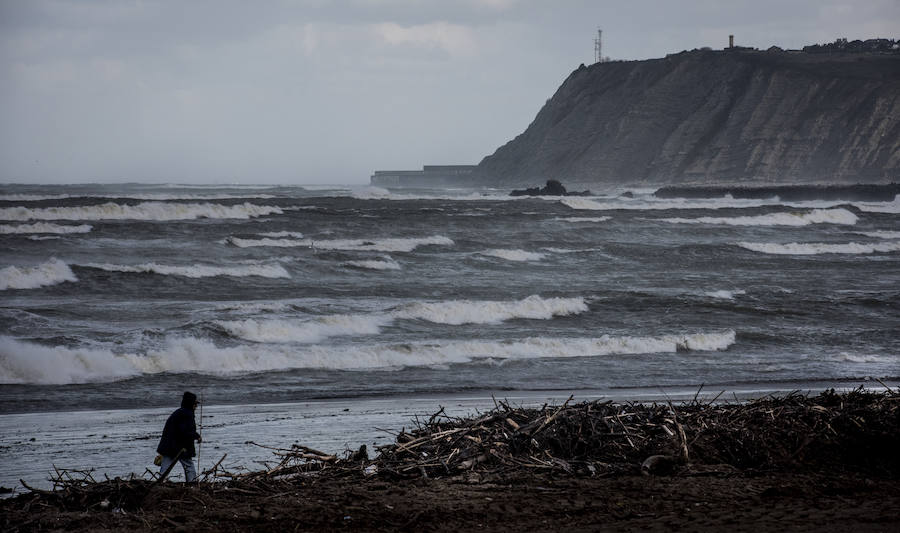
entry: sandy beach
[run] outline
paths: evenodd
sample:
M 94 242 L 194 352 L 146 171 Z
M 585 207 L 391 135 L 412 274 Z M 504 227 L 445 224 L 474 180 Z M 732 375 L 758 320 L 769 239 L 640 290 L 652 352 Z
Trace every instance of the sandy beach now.
M 371 448 L 391 442 L 398 431 L 412 427 L 417 417 L 426 417 L 443 407 L 453 416 L 467 416 L 494 408 L 494 399 L 505 400 L 513 405 L 532 406 L 562 403 L 570 395 L 570 391 L 522 391 L 493 397 L 488 391 L 480 393 L 313 401 L 294 403 L 240 405 L 205 405 L 201 422 L 205 442 L 200 449 L 200 469 L 208 467 L 227 453 L 226 465 L 231 469 L 256 470 L 272 459 L 269 451 L 246 443 L 251 440 L 267 446 L 284 447 L 297 443 L 336 454 L 365 444 Z M 73 470 L 91 470 L 97 479 L 146 474 L 145 469 L 155 470 L 152 461 L 165 419 L 177 405 L 167 408 L 0 414 L 0 486 L 21 491 L 20 479 L 34 487 L 48 489 L 54 468 Z M 683 401 L 696 396 L 698 389 L 679 388 L 623 389 L 614 390 L 578 391 L 576 401 L 585 401 L 602 398 L 617 401 Z M 784 394 L 794 390 L 820 391 L 831 385 L 848 391 L 860 383 L 785 383 L 767 384 L 766 388 L 746 387 L 701 391 L 700 398 L 755 398 L 770 394 Z M 178 479 L 183 474 L 177 468 L 173 475 Z
M 380 447 L 377 458 L 326 457 L 304 446 L 259 451 L 269 459 L 264 469 L 230 471 L 219 466 L 197 486 L 170 480 L 160 483 L 132 477 L 95 482 L 75 471 L 59 476 L 53 492 L 35 488 L 0 503 L 4 531 L 152 531 L 163 529 L 182 531 L 333 531 L 458 530 L 519 531 L 777 531 L 894 531 L 900 508 L 900 463 L 896 460 L 898 396 L 891 388 L 876 392 L 861 390 L 789 395 L 723 405 L 693 398 L 679 403 L 624 404 L 600 400 L 516 408 L 504 401 L 472 418 L 445 414 L 421 415 L 416 425 Z M 278 425 L 292 419 L 272 417 L 266 423 Z M 461 400 L 458 407 L 475 409 Z

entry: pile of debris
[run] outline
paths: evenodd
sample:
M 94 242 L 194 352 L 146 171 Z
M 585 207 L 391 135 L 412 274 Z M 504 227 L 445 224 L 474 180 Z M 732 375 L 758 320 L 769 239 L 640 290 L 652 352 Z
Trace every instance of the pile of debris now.
M 830 390 L 816 396 L 795 393 L 782 397 L 768 397 L 744 403 L 717 403 L 718 398 L 691 401 L 677 406 L 670 403 L 615 403 L 608 401 L 573 403 L 571 397 L 563 405 L 534 408 L 511 407 L 506 401 L 496 401 L 494 410 L 473 418 L 450 417 L 442 408 L 426 420 L 415 420 L 416 429 L 396 434 L 396 442 L 378 448 L 378 455 L 370 461 L 364 446 L 342 458 L 297 445 L 287 449 L 271 449 L 278 461 L 263 471 L 236 474 L 212 469 L 212 477 L 252 482 L 301 476 L 322 479 L 352 476 L 376 477 L 386 479 L 455 477 L 464 474 L 518 474 L 530 472 L 552 472 L 580 476 L 608 476 L 624 474 L 729 474 L 745 471 L 787 471 L 846 470 L 892 476 L 900 475 L 900 392 L 871 392 L 860 388 L 843 394 Z
M 366 467 L 368 471 L 392 477 L 431 477 L 450 476 L 472 470 L 499 473 L 522 469 L 555 470 L 577 475 L 610 475 L 622 473 L 729 472 L 742 470 L 851 469 L 900 474 L 900 394 L 867 392 L 861 388 L 842 395 L 831 390 L 813 398 L 796 392 L 781 398 L 768 397 L 747 403 L 730 404 L 696 401 L 680 405 L 664 404 L 618 404 L 606 401 L 571 404 L 571 399 L 561 406 L 536 409 L 513 408 L 501 400 L 493 411 L 473 419 L 455 419 L 438 412 L 411 433 L 399 433 L 396 443 L 379 448 L 380 455 Z
M 222 466 L 225 456 L 203 474 L 200 485 L 205 491 L 221 495 L 263 495 L 286 490 L 300 482 L 322 483 L 340 478 L 392 480 L 414 478 L 445 478 L 543 474 L 593 477 L 636 474 L 661 475 L 728 475 L 744 472 L 854 472 L 896 480 L 900 472 L 900 391 L 871 392 L 860 388 L 843 394 L 830 390 L 816 396 L 793 394 L 735 403 L 695 400 L 683 404 L 590 402 L 572 403 L 572 397 L 562 405 L 533 408 L 514 407 L 500 400 L 491 411 L 473 418 L 450 417 L 442 408 L 426 420 L 416 420 L 416 429 L 397 434 L 395 443 L 378 448 L 378 455 L 370 460 L 364 446 L 341 457 L 296 444 L 290 448 L 270 448 L 275 459 L 262 470 L 230 472 Z M 56 471 L 53 492 L 27 487 L 38 500 L 59 509 L 140 509 L 156 488 L 164 486 L 149 469 L 142 478 L 94 480 L 89 472 Z

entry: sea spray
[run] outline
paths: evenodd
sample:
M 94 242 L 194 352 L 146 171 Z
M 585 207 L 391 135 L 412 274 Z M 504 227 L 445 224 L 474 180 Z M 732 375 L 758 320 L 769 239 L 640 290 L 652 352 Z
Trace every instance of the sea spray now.
M 66 263 L 55 258 L 35 266 L 10 266 L 0 270 L 0 290 L 19 289 L 33 289 L 65 282 L 75 282 L 79 280 Z

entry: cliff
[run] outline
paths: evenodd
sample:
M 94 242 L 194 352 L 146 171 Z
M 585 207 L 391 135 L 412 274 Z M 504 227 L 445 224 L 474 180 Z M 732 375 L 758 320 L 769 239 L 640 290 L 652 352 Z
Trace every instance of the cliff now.
M 480 162 L 475 174 L 479 183 L 495 185 L 530 185 L 554 178 L 565 183 L 613 185 L 828 183 L 886 183 L 900 179 L 900 54 L 813 54 L 800 52 L 729 50 L 684 52 L 656 60 L 599 63 L 573 71 L 524 132 Z

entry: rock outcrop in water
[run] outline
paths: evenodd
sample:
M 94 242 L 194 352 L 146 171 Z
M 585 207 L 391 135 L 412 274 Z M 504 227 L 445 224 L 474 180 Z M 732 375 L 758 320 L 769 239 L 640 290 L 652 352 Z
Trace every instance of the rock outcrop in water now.
M 547 180 L 546 184 L 543 188 L 537 187 L 532 187 L 524 189 L 516 189 L 510 192 L 510 196 L 589 196 L 591 191 L 572 192 L 568 192 L 566 188 L 557 180 Z
M 887 183 L 900 179 L 900 53 L 813 53 L 741 50 L 684 52 L 656 60 L 600 63 L 575 70 L 540 111 L 526 131 L 481 161 L 474 176 L 480 184 L 519 186 L 550 179 L 586 184 L 662 184 Z

